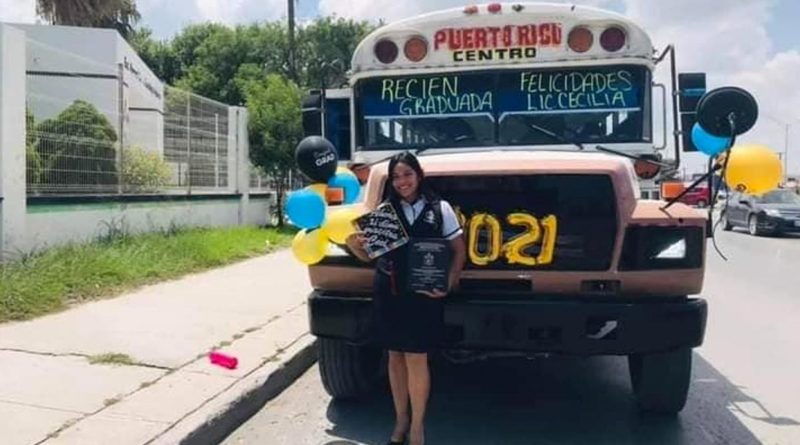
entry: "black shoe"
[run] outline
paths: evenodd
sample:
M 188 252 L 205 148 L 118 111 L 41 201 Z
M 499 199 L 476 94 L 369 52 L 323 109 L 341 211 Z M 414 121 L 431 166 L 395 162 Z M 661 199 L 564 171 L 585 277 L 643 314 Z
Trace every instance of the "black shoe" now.
M 390 439 L 389 443 L 388 441 L 387 444 L 388 445 L 404 445 L 406 444 L 406 440 L 405 438 L 400 441 L 395 441 Z

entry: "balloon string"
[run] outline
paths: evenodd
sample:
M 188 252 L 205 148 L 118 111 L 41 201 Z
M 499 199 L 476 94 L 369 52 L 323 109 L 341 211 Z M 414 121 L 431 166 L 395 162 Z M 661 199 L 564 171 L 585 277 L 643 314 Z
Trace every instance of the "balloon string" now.
M 718 255 L 725 261 L 727 262 L 728 258 L 723 254 L 718 246 L 715 234 L 718 227 L 722 221 L 721 216 L 713 226 L 711 236 L 713 246 Z M 723 211 L 727 212 L 728 203 L 728 199 L 726 197 L 725 205 Z M 713 204 L 712 207 L 713 209 Z
M 717 253 L 726 263 L 729 259 L 722 253 L 717 243 L 715 234 L 718 227 L 722 221 L 722 215 L 725 214 L 727 218 L 728 207 L 730 199 L 730 187 L 728 187 L 724 206 L 716 223 L 713 223 L 713 212 L 720 189 L 725 180 L 729 160 L 730 160 L 731 151 L 736 139 L 735 132 L 731 131 L 735 135 L 732 136 L 729 148 L 725 152 L 725 159 L 720 174 L 720 181 L 715 187 L 712 180 L 712 195 L 710 201 L 709 217 L 713 224 L 711 232 L 712 245 Z

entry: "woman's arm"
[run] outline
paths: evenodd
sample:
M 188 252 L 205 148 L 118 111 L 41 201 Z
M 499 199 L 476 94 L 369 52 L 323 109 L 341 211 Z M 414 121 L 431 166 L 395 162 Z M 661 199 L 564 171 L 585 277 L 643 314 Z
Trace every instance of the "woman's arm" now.
M 449 274 L 449 290 L 451 291 L 457 289 L 459 284 L 460 276 L 466 261 L 466 248 L 463 233 L 450 241 L 453 254 Z
M 368 263 L 372 261 L 367 254 L 363 246 L 365 242 L 363 235 L 359 232 L 356 232 L 347 237 L 346 244 L 349 249 L 357 258 L 363 262 Z

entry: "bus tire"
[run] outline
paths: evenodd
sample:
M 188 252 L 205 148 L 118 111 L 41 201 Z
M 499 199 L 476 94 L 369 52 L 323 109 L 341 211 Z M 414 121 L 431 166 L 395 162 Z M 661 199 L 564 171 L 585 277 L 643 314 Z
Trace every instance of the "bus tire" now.
M 682 348 L 668 352 L 649 354 L 633 354 L 628 357 L 630 376 L 635 397 L 640 410 L 646 412 L 665 415 L 675 415 L 682 410 L 686 402 L 691 379 L 692 355 L 692 348 Z
M 335 399 L 356 399 L 365 395 L 372 389 L 381 374 L 382 352 L 378 349 L 365 346 L 356 346 L 341 340 L 319 338 L 319 370 L 323 386 L 328 394 Z

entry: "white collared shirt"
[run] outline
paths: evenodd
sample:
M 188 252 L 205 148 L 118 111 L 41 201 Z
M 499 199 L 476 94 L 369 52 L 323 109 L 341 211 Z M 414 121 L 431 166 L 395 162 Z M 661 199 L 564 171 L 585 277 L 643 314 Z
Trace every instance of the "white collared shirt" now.
M 452 240 L 462 234 L 463 230 L 451 205 L 446 200 L 440 200 L 442 219 L 442 237 L 448 240 Z M 414 204 L 410 204 L 403 200 L 400 201 L 403 212 L 409 224 L 413 224 L 423 211 L 427 202 L 424 197 L 420 197 Z

